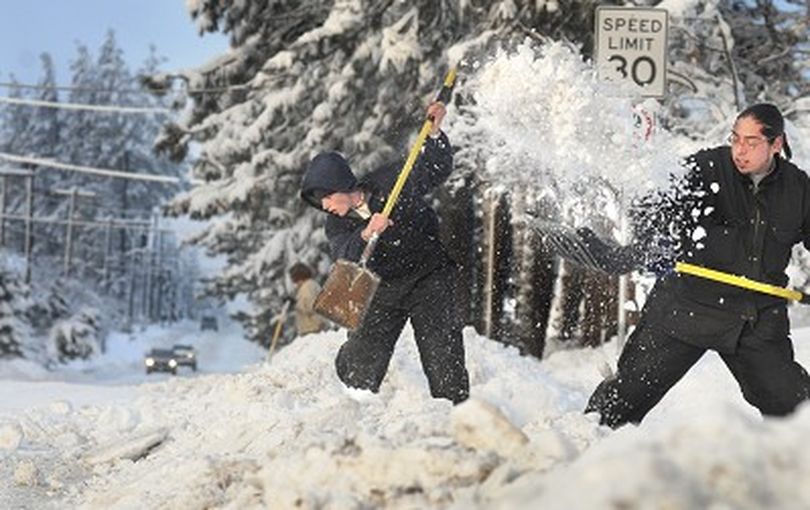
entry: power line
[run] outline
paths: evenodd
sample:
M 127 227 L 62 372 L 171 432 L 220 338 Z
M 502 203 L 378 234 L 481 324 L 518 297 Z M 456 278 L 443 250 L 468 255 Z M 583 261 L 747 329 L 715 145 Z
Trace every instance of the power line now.
M 85 201 L 82 205 L 83 207 L 95 209 L 104 212 L 114 212 L 118 213 L 122 212 L 128 214 L 147 216 L 151 215 L 154 211 L 153 209 L 115 207 L 97 203 Z M 60 197 L 48 194 L 48 191 L 38 191 L 35 189 L 34 193 L 44 195 L 47 199 L 56 200 L 64 200 Z
M 87 87 L 48 85 L 42 85 L 28 84 L 13 82 L 0 82 L 0 87 L 15 89 L 47 90 L 64 91 L 85 92 L 108 93 L 121 93 L 142 94 L 147 92 L 143 89 L 108 89 Z
M 0 87 L 19 89 L 44 90 L 49 90 L 79 92 L 106 93 L 139 94 L 144 94 L 149 93 L 149 89 L 107 89 L 87 87 L 25 84 L 8 82 L 0 82 Z M 243 90 L 259 90 L 264 88 L 247 84 L 232 85 L 219 87 L 197 88 L 189 88 L 171 89 L 172 92 L 182 92 L 194 94 L 232 91 Z
M 120 214 L 139 217 L 147 217 L 153 215 L 155 208 L 119 207 L 103 204 L 91 200 L 89 201 L 83 201 L 81 205 L 81 209 L 94 209 L 103 213 L 114 214 Z M 65 198 L 51 189 L 42 189 L 34 187 L 33 194 L 49 205 L 55 205 L 59 207 L 65 204 Z M 0 169 L 0 178 L 11 176 L 21 176 L 26 177 L 34 174 L 29 170 L 7 169 Z M 97 193 L 95 199 L 99 198 Z
M 0 96 L 0 103 L 19 105 L 43 107 L 71 110 L 76 110 L 93 111 L 107 113 L 113 113 L 160 114 L 167 115 L 171 114 L 171 110 L 165 108 L 145 107 L 131 107 L 112 105 L 96 105 L 73 103 L 66 103 L 27 99 L 13 98 Z
M 126 179 L 166 183 L 171 184 L 180 184 L 181 180 L 176 177 L 148 174 L 132 173 L 115 170 L 90 167 L 59 162 L 49 159 L 26 157 L 4 153 L 0 153 L 0 158 L 17 163 L 34 165 L 78 172 L 93 175 Z
M 0 214 L 0 219 L 20 221 L 30 221 L 34 223 L 66 225 L 70 222 L 77 226 L 93 228 L 103 228 L 109 226 L 119 229 L 148 230 L 154 232 L 173 233 L 174 231 L 170 229 L 161 228 L 157 229 L 153 227 L 153 222 L 148 220 L 139 220 L 111 219 L 102 221 L 98 221 L 74 219 L 62 219 L 42 217 L 29 217 L 24 215 L 12 214 Z

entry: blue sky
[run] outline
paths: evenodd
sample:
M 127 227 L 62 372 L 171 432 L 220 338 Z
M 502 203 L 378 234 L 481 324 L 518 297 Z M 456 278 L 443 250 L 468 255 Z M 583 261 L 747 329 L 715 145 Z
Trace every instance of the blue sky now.
M 159 54 L 168 59 L 163 68 L 167 70 L 198 66 L 228 49 L 227 37 L 221 34 L 206 34 L 201 37 L 187 12 L 185 0 L 0 0 L 0 81 L 6 81 L 12 72 L 20 83 L 36 82 L 41 75 L 39 54 L 47 50 L 54 59 L 57 70 L 57 83 L 66 84 L 71 80 L 68 71 L 69 61 L 76 56 L 76 41 L 86 44 L 95 57 L 108 29 L 114 29 L 119 46 L 133 71 L 141 64 L 148 54 L 150 44 L 155 44 Z

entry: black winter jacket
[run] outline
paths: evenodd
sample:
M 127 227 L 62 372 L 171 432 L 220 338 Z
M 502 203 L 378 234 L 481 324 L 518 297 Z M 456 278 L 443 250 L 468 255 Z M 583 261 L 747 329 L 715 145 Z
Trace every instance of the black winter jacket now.
M 737 170 L 732 161 L 730 148 L 726 146 L 699 152 L 686 161 L 691 169 L 688 177 L 691 187 L 690 199 L 681 204 L 683 216 L 691 219 L 681 231 L 680 260 L 694 264 L 783 287 L 789 282 L 785 271 L 790 259 L 792 247 L 800 242 L 810 249 L 810 179 L 807 174 L 788 161 L 778 157 L 774 171 L 763 179 L 756 190 L 751 179 Z M 767 321 L 773 328 L 774 337 L 787 336 L 788 330 L 786 300 L 689 275 L 671 274 L 659 280 L 649 299 L 647 314 L 663 327 L 667 333 L 693 344 L 731 353 L 746 322 Z
M 380 276 L 383 281 L 394 281 L 405 278 L 417 278 L 450 262 L 439 237 L 438 218 L 425 196 L 449 177 L 453 168 L 453 157 L 452 148 L 446 135 L 442 133 L 438 138 L 428 138 L 402 190 L 390 216 L 393 224 L 381 235 L 372 257 L 368 262 L 368 267 Z M 330 214 L 326 221 L 325 230 L 330 246 L 332 258 L 358 261 L 366 244 L 360 234 L 368 222 L 352 211 L 345 218 Z M 404 162 L 398 161 L 384 165 L 360 179 L 358 186 L 369 195 L 368 204 L 371 212 L 382 212 L 385 201 L 397 178 Z M 308 195 L 308 187 L 318 188 L 318 182 L 305 182 L 302 196 Z

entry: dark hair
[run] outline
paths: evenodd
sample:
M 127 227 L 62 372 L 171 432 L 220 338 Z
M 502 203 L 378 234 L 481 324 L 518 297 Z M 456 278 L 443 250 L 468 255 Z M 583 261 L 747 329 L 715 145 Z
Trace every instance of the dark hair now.
M 779 136 L 783 136 L 783 150 L 787 159 L 791 159 L 792 155 L 792 151 L 788 143 L 787 136 L 784 130 L 784 119 L 782 114 L 779 109 L 775 105 L 767 103 L 760 103 L 751 106 L 742 111 L 737 117 L 737 120 L 749 117 L 762 124 L 762 134 L 772 143 Z
M 299 262 L 291 266 L 289 270 L 289 274 L 293 282 L 296 283 L 309 279 L 313 277 L 313 273 L 311 269 L 305 264 Z

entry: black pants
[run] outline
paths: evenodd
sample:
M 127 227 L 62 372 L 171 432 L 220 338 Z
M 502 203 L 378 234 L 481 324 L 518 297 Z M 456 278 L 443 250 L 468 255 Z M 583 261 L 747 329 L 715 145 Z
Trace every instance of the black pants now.
M 469 381 L 465 363 L 465 356 L 462 333 L 463 324 L 456 305 L 455 294 L 458 277 L 456 269 L 451 265 L 445 265 L 418 279 L 390 283 L 382 282 L 372 301 L 362 324 L 356 331 L 349 333 L 347 341 L 341 346 L 335 361 L 338 377 L 348 386 L 377 392 L 385 375 L 398 338 L 408 319 L 412 324 L 423 370 L 427 378 L 432 396 L 458 403 L 467 399 L 469 395 Z
M 648 321 L 643 320 L 629 338 L 619 360 L 617 373 L 600 384 L 591 396 L 585 412 L 597 411 L 601 416 L 600 423 L 615 428 L 629 422 L 639 424 L 644 417 L 705 353 L 707 349 L 689 344 L 677 338 L 664 334 Z M 736 352 L 719 354 L 738 383 L 746 401 L 760 410 L 765 416 L 783 416 L 792 412 L 798 404 L 810 397 L 810 376 L 794 359 L 793 347 L 788 335 L 786 318 L 783 327 L 774 327 L 774 321 L 768 317 L 768 313 L 784 313 L 784 310 L 774 309 L 765 313 L 755 325 L 746 325 L 741 335 Z

